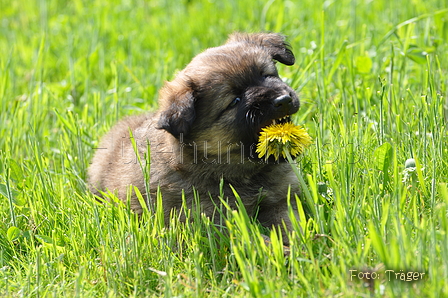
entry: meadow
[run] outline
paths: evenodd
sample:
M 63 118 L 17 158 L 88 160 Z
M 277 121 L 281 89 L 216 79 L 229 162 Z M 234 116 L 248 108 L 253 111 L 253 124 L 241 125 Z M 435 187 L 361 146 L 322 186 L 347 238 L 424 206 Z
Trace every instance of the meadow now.
M 133 0 L 48 0 L 16 1 L 0 0 L 0 297 L 444 297 L 448 297 L 448 100 L 448 8 L 445 0 L 408 1 L 364 0 L 293 1 Z M 85 182 L 87 168 L 100 138 L 120 117 L 156 110 L 159 88 L 205 48 L 222 44 L 233 31 L 253 32 L 266 31 L 279 32 L 287 36 L 296 56 L 296 64 L 291 67 L 279 65 L 279 74 L 299 93 L 301 108 L 293 120 L 307 128 L 314 142 L 297 162 L 310 194 L 300 201 L 308 217 L 295 221 L 295 230 L 290 233 L 290 256 L 284 256 L 277 230 L 265 231 L 241 209 L 227 212 L 226 224 L 228 236 L 216 237 L 215 227 L 197 210 L 192 210 L 190 223 L 179 223 L 174 215 L 167 229 L 160 209 L 144 212 L 140 221 L 125 204 L 100 204 L 89 191 Z M 271 234 L 272 244 L 265 245 L 260 232 Z

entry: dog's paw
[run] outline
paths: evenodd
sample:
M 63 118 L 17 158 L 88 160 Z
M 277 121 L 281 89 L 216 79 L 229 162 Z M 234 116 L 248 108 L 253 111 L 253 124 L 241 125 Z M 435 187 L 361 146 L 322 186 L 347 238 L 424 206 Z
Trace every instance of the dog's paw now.
M 261 235 L 262 237 L 266 246 L 270 246 L 272 242 L 269 236 L 262 234 Z M 288 246 L 284 245 L 283 246 L 283 250 L 284 256 L 289 256 L 290 254 L 290 248 Z

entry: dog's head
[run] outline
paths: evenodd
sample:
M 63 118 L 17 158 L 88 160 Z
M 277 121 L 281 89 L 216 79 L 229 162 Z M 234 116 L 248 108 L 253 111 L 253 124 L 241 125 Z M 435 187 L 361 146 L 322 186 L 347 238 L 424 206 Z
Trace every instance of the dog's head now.
M 234 143 L 250 146 L 257 143 L 259 134 L 262 128 L 276 122 L 288 121 L 289 116 L 297 111 L 299 107 L 299 100 L 293 89 L 286 84 L 280 79 L 275 65 L 276 61 L 289 65 L 294 65 L 295 58 L 283 36 L 276 34 L 261 33 L 257 34 L 242 34 L 238 33 L 230 36 L 229 40 L 224 45 L 208 49 L 194 58 L 188 66 L 178 74 L 174 80 L 165 84 L 160 93 L 160 111 L 159 128 L 164 129 L 179 139 L 182 133 L 183 139 L 192 142 L 208 142 L 212 144 L 219 142 L 224 145 Z

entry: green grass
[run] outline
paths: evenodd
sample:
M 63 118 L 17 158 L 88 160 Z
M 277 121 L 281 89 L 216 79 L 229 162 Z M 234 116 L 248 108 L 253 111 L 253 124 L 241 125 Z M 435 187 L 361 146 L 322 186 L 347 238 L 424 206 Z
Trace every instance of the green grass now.
M 448 30 L 448 11 L 444 0 L 412 1 L 234 1 L 185 0 L 181 1 L 105 1 L 14 1 L 0 0 L 0 297 L 132 297 L 136 296 L 217 297 L 448 297 L 448 138 L 447 134 Z M 159 210 L 144 213 L 140 222 L 127 206 L 97 203 L 85 186 L 86 170 L 99 139 L 121 116 L 157 109 L 157 90 L 202 49 L 221 44 L 232 31 L 277 31 L 288 36 L 298 61 L 294 67 L 280 66 L 280 73 L 300 94 L 302 106 L 294 121 L 306 126 L 315 143 L 300 160 L 299 164 L 312 196 L 301 204 L 313 215 L 306 221 L 295 222 L 296 230 L 291 233 L 291 255 L 284 258 L 277 231 L 271 231 L 272 246 L 263 245 L 259 227 L 241 211 L 226 211 L 229 235 L 217 238 L 219 231 L 197 212 L 190 212 L 191 224 L 180 224 L 173 213 L 170 229 L 166 229 Z M 414 282 L 388 280 L 387 270 L 425 273 L 422 280 Z M 351 275 L 369 270 L 381 277 L 369 284 Z M 405 160 L 415 158 L 416 167 L 405 171 Z

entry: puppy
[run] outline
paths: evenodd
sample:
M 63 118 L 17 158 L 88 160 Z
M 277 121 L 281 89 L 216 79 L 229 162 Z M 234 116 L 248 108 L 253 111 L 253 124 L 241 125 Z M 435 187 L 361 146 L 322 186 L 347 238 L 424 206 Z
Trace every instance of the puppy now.
M 134 193 L 127 194 L 130 185 L 136 186 L 144 196 L 149 205 L 155 204 L 156 191 L 161 188 L 165 218 L 169 218 L 170 210 L 182 208 L 182 190 L 185 195 L 187 206 L 191 208 L 196 191 L 203 212 L 219 223 L 219 217 L 215 216 L 216 206 L 220 205 L 220 183 L 222 178 L 224 194 L 232 208 L 236 208 L 236 201 L 231 186 L 237 191 L 249 215 L 256 216 L 262 225 L 268 227 L 285 225 L 287 229 L 291 229 L 287 205 L 287 192 L 290 185 L 292 194 L 299 193 L 298 184 L 289 164 L 284 161 L 259 159 L 255 151 L 261 129 L 273 123 L 289 121 L 289 116 L 299 110 L 299 100 L 293 89 L 280 79 L 275 65 L 276 61 L 288 65 L 293 65 L 296 59 L 282 35 L 269 33 L 247 34 L 237 33 L 232 35 L 224 45 L 208 49 L 195 57 L 171 82 L 167 82 L 160 91 L 159 110 L 152 114 L 128 117 L 117 124 L 103 139 L 95 154 L 88 173 L 91 191 L 99 196 L 106 191 L 112 191 L 123 201 L 130 199 L 131 209 L 140 214 L 143 209 Z M 144 167 L 149 162 L 149 183 L 145 185 L 145 178 L 136 152 L 137 150 Z M 288 239 L 284 230 L 283 239 L 287 245 Z M 150 159 L 147 153 L 150 147 Z

